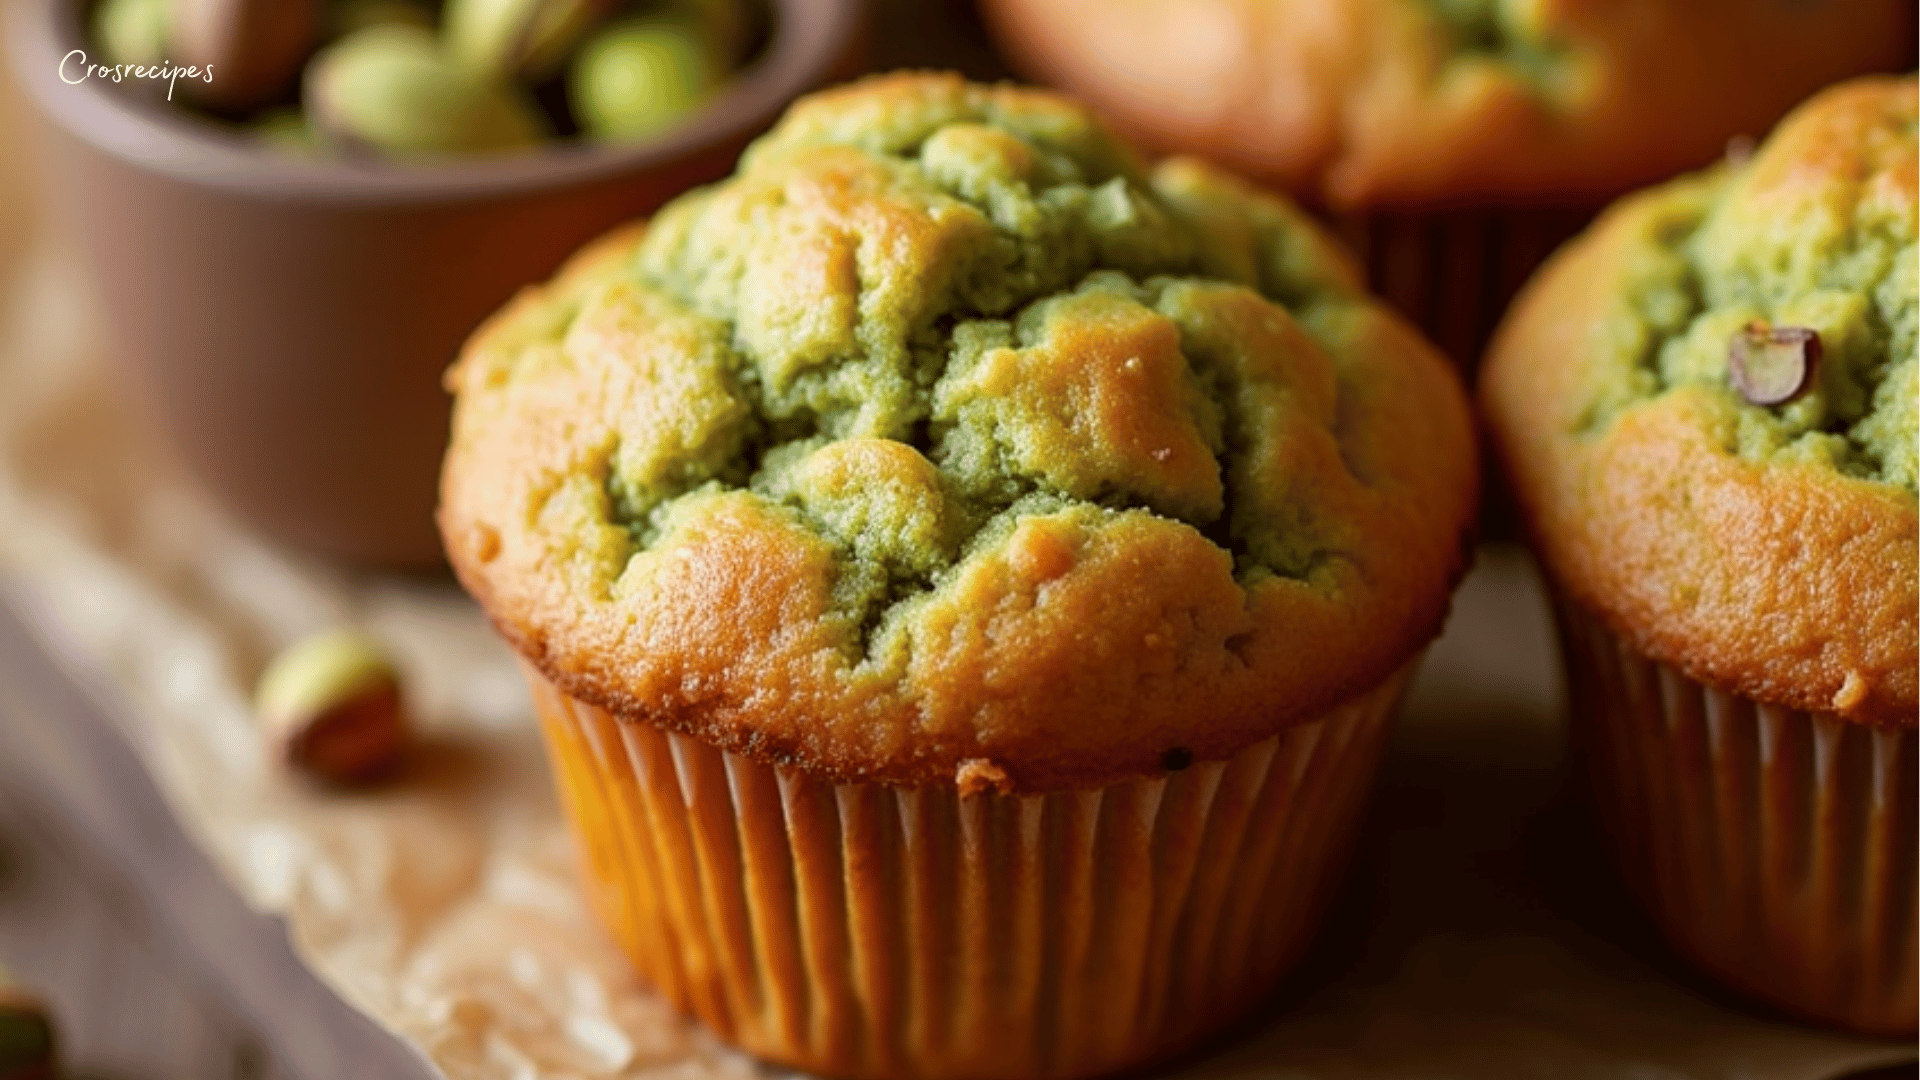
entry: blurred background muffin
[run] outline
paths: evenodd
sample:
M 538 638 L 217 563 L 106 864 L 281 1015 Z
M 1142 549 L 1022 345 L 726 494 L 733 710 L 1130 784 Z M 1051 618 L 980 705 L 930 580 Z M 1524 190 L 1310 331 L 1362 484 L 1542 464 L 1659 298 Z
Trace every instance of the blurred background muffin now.
M 1913 1035 L 1916 1016 L 1916 575 L 1916 366 L 1920 364 L 1920 278 L 1916 278 L 1916 80 L 1865 79 L 1827 90 L 1790 116 L 1751 160 L 1697 174 L 1624 200 L 1553 261 L 1523 296 L 1492 350 L 1482 389 L 1489 418 L 1557 597 L 1576 730 L 1622 867 L 1676 947 L 1732 986 L 1806 1017 L 1888 1035 Z
M 1780 0 L 1617 0 L 1605 4 L 1565 0 L 1124 0 L 982 0 L 1000 44 L 1026 74 L 1082 95 L 1130 134 L 1161 150 L 1199 153 L 1314 200 L 1337 215 L 1343 231 L 1367 260 L 1373 287 L 1411 316 L 1457 361 L 1472 364 L 1514 290 L 1545 255 L 1607 199 L 1637 185 L 1708 163 L 1736 135 L 1761 136 L 1777 116 L 1815 89 L 1855 73 L 1900 70 L 1913 60 L 1915 10 L 1903 0 L 1803 3 Z
M 1338 870 L 1397 699 L 1463 568 L 1476 479 L 1470 421 L 1456 380 L 1418 335 L 1362 293 L 1349 261 L 1292 205 L 1190 159 L 1147 172 L 1076 103 L 1044 92 L 912 74 L 874 79 L 805 99 L 745 154 L 733 179 L 675 200 L 646 228 L 613 235 L 487 323 L 448 378 L 458 397 L 440 520 L 455 570 L 525 660 L 597 908 L 650 981 L 729 1040 L 782 1063 L 848 1077 L 1092 1076 L 1167 1056 L 1243 1013 L 1299 953 Z

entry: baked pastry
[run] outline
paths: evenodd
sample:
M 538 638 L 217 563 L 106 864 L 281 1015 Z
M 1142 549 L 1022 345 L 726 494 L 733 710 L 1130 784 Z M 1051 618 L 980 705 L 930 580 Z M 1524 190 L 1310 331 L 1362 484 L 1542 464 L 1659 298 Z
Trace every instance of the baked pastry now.
M 457 400 L 439 517 L 453 567 L 526 662 L 596 905 L 649 980 L 728 1039 L 772 1060 L 840 1076 L 1076 1076 L 1115 1070 L 1176 1051 L 1253 1003 L 1300 947 L 1362 803 L 1390 710 L 1445 611 L 1476 497 L 1471 427 L 1457 382 L 1419 337 L 1361 293 L 1348 260 L 1286 202 L 1193 161 L 1171 161 L 1149 174 L 1075 103 L 1048 93 L 903 74 L 803 99 L 723 183 L 682 196 L 647 226 L 610 237 L 481 327 L 448 377 Z
M 1078 93 L 1140 137 L 1163 149 L 1197 153 L 1338 208 L 1398 206 L 1483 198 L 1603 197 L 1710 162 L 1733 134 L 1757 134 L 1808 93 L 1851 74 L 1904 68 L 1913 55 L 1914 7 L 1899 0 L 1797 3 L 1739 0 L 1496 3 L 1491 0 L 1349 0 L 1276 3 L 1271 0 L 984 0 L 1000 43 L 1032 74 Z
M 1163 151 L 1197 154 L 1323 205 L 1367 269 L 1370 287 L 1401 310 L 1463 367 L 1474 366 L 1515 291 L 1555 247 L 1581 229 L 1600 206 L 1631 188 L 1707 164 L 1736 136 L 1761 137 L 1772 122 L 1807 94 L 1850 74 L 1907 69 L 1914 55 L 1915 10 L 1906 0 L 1610 0 L 1606 2 L 1450 0 L 982 0 L 999 44 L 1025 74 L 1085 97 L 1125 132 Z
M 1482 383 L 1487 414 L 1559 602 L 1573 711 L 1607 821 L 1629 875 L 1677 946 L 1730 984 L 1803 1015 L 1875 1032 L 1912 1035 L 1919 1006 L 1915 979 L 1916 465 L 1916 163 L 1916 81 L 1912 77 L 1863 79 L 1825 91 L 1788 117 L 1751 160 L 1695 175 L 1621 201 L 1530 285 L 1495 343 Z

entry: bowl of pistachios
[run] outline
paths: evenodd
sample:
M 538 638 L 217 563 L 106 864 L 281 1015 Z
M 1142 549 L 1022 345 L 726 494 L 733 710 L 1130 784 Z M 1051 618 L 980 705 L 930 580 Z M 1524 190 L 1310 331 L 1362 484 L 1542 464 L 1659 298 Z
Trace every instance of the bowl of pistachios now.
M 797 95 L 855 69 L 862 0 L 16 0 L 7 10 L 9 66 L 42 121 L 38 163 L 55 232 L 75 255 L 91 290 L 94 328 L 115 379 L 189 470 L 230 510 L 272 538 L 305 551 L 358 563 L 399 566 L 439 564 L 432 512 L 449 408 L 439 377 L 468 333 L 518 289 L 543 279 L 584 241 L 730 169 L 739 151 Z

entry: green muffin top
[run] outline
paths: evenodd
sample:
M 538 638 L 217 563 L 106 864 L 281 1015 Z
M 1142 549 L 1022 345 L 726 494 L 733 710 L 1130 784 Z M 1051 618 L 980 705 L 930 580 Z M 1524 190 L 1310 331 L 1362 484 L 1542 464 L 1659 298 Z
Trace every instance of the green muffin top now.
M 931 75 L 877 79 L 805 100 L 745 154 L 733 179 L 681 197 L 640 233 L 617 236 L 483 327 L 449 379 L 460 398 L 443 496 L 443 525 L 461 575 L 527 652 L 575 692 L 704 724 L 751 714 L 761 745 L 782 722 L 745 702 L 783 701 L 787 716 L 893 714 L 881 734 L 788 736 L 849 772 L 897 772 L 848 751 L 974 713 L 966 756 L 994 755 L 982 733 L 980 692 L 928 687 L 936 652 L 946 674 L 973 663 L 952 656 L 955 608 L 991 567 L 1013 562 L 1034 588 L 1065 574 L 1112 610 L 1026 611 L 1020 626 L 1068 625 L 1083 647 L 1134 604 L 1161 629 L 1125 629 L 1129 650 L 1174 648 L 1175 668 L 1130 674 L 1125 653 L 1108 656 L 1109 679 L 1148 679 L 1165 699 L 1102 704 L 1089 684 L 1083 711 L 1119 715 L 1177 707 L 1175 674 L 1224 688 L 1215 713 L 1271 696 L 1284 664 L 1241 679 L 1261 646 L 1262 596 L 1277 588 L 1335 612 L 1357 651 L 1290 705 L 1326 704 L 1385 675 L 1436 627 L 1472 498 L 1471 456 L 1456 388 L 1427 350 L 1361 294 L 1349 261 L 1292 206 L 1191 161 L 1167 163 L 1150 175 L 1079 107 L 1051 95 Z M 784 576 L 804 592 L 777 628 L 738 637 L 725 657 L 659 628 L 673 597 L 661 576 L 674 558 L 700 562 L 706 581 Z M 992 676 L 1021 716 L 1045 704 L 1039 672 Z M 1108 545 L 1134 559 L 1172 543 L 1179 556 L 1074 575 Z M 1218 604 L 1224 622 L 1170 614 L 1169 606 Z M 787 569 L 750 568 L 744 549 L 767 542 L 758 559 Z M 1132 747 L 1129 768 L 1166 750 Z M 1275 714 L 1239 718 L 1271 730 Z
M 1756 155 L 1624 200 L 1554 257 L 1508 314 L 1482 372 L 1487 418 L 1545 565 L 1563 592 L 1601 617 L 1637 650 L 1709 684 L 1758 701 L 1876 724 L 1912 725 L 1916 718 L 1920 513 L 1916 489 L 1916 183 L 1916 80 L 1908 77 L 1854 80 L 1825 90 L 1784 119 Z
M 1307 333 L 1337 345 L 1342 310 L 1365 303 L 1347 259 L 1284 202 L 1212 200 L 1239 193 L 1227 178 L 1186 166 L 1149 179 L 1131 153 L 1076 107 L 951 81 L 911 98 L 823 96 L 799 105 L 778 129 L 748 149 L 733 180 L 683 197 L 659 213 L 632 256 L 546 312 L 525 338 L 487 354 L 503 381 L 538 380 L 572 332 L 629 316 L 684 320 L 699 343 L 659 404 L 679 417 L 674 429 L 653 440 L 621 439 L 605 479 L 614 514 L 642 548 L 654 539 L 671 502 L 697 489 L 747 487 L 798 510 L 850 553 L 854 579 L 883 592 L 900 571 L 920 579 L 953 562 L 965 540 L 1022 499 L 1142 507 L 1209 531 L 1238 557 L 1240 570 L 1304 577 L 1319 549 L 1306 514 L 1259 514 L 1260 492 L 1244 492 L 1238 516 L 1227 513 L 1227 483 L 1259 417 L 1228 414 L 1243 389 L 1239 362 L 1209 341 L 1210 301 L 1226 286 L 1245 286 L 1291 309 Z M 943 497 L 931 517 L 886 489 L 827 493 L 801 464 L 830 442 L 858 438 L 894 439 L 923 449 Z M 1140 353 L 1084 385 L 1080 358 L 1059 343 L 1091 325 L 1119 335 Z M 810 170 L 798 177 L 782 165 L 805 152 Z M 1146 416 L 1099 416 L 1103 404 Z
M 1815 461 L 1847 475 L 1916 490 L 1916 365 L 1920 363 L 1920 279 L 1916 279 L 1915 106 L 1908 98 L 1903 107 L 1861 116 L 1835 112 L 1825 127 L 1796 129 L 1794 138 L 1773 140 L 1758 155 L 1658 189 L 1635 205 L 1637 241 L 1621 258 L 1622 290 L 1605 324 L 1583 429 L 1597 433 L 1628 407 L 1682 387 L 1709 386 L 1732 421 L 1726 429 L 1733 448 L 1746 459 Z M 1741 339 L 1808 329 L 1815 335 L 1794 360 L 1808 362 L 1804 387 L 1781 403 L 1739 388 L 1729 359 Z M 1841 138 L 1847 139 L 1844 159 L 1835 160 Z

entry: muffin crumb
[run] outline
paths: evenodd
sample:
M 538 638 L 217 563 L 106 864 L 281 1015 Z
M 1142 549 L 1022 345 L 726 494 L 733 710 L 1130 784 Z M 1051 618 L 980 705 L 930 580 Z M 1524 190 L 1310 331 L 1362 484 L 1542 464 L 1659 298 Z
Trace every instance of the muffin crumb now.
M 498 555 L 500 548 L 500 539 L 498 531 L 487 523 L 477 523 L 473 530 L 473 547 L 476 558 L 483 563 L 491 562 Z
M 1852 711 L 1865 702 L 1869 692 L 1869 685 L 1862 673 L 1856 670 L 1848 670 L 1840 688 L 1836 693 L 1833 700 L 1834 710 L 1844 713 Z
M 1008 774 L 999 766 L 985 758 L 969 758 L 962 761 L 956 770 L 955 781 L 959 793 L 962 798 L 970 797 L 988 792 L 1009 793 L 1012 787 Z

